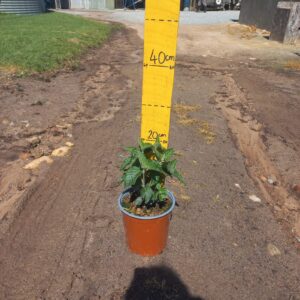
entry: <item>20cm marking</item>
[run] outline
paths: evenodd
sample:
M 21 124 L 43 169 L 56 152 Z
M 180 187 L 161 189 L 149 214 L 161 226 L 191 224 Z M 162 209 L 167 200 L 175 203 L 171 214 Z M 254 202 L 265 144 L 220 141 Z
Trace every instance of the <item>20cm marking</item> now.
M 155 131 L 149 130 L 148 133 L 149 133 L 148 140 L 156 140 L 157 137 L 165 137 L 168 135 L 164 134 L 159 134 L 159 133 Z

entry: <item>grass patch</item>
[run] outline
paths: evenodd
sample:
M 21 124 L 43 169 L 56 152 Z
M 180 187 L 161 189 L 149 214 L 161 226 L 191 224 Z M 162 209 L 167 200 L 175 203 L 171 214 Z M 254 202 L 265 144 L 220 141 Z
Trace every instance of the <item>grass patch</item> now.
M 17 72 L 31 73 L 49 71 L 76 64 L 76 59 L 85 51 L 89 48 L 101 45 L 107 38 L 112 30 L 113 26 L 75 16 L 59 13 L 48 13 L 32 16 L 21 16 L 5 14 L 0 14 L 0 70 L 10 72 L 12 71 Z

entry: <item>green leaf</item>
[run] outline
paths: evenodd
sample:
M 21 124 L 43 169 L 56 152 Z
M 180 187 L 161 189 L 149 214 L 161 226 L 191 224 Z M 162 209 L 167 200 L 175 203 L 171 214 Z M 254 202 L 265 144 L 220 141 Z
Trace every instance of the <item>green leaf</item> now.
M 150 149 L 152 149 L 153 145 L 149 143 L 144 143 L 143 140 L 140 140 L 139 143 L 140 149 L 143 151 Z
M 136 198 L 134 202 L 136 206 L 140 206 L 143 202 L 143 201 L 142 197 L 137 197 L 139 198 Z
M 152 200 L 152 195 L 153 197 L 154 192 L 150 186 L 148 185 L 147 185 L 141 190 L 141 194 L 144 199 L 146 204 L 150 201 Z
M 164 150 L 161 145 L 159 137 L 157 137 L 155 142 L 153 146 L 153 151 L 156 156 L 158 160 L 162 160 L 162 158 Z
M 127 147 L 125 148 L 124 149 L 124 150 L 131 153 L 132 155 L 135 151 L 136 152 L 137 149 L 134 147 Z
M 173 175 L 175 177 L 181 182 L 184 184 L 185 184 L 185 182 L 181 174 L 176 170 L 175 171 Z
M 138 158 L 141 165 L 143 169 L 151 170 L 156 171 L 161 173 L 165 173 L 162 168 L 158 161 L 153 160 L 145 158 L 147 157 L 141 152 L 138 152 Z
M 168 162 L 166 166 L 168 173 L 172 176 L 173 176 L 176 170 L 176 166 L 177 162 L 176 160 L 171 160 L 173 161 Z
M 122 178 L 125 188 L 133 186 L 136 182 L 138 178 L 142 175 L 142 170 L 140 168 L 133 166 L 135 167 L 132 167 L 125 172 Z
M 160 201 L 164 201 L 168 196 L 168 192 L 166 188 L 161 188 L 160 190 L 159 188 L 158 194 L 158 198 Z
M 150 171 L 146 173 L 150 174 L 149 175 L 150 179 L 148 182 L 149 186 L 154 187 L 152 188 L 156 187 L 156 185 L 161 183 L 165 177 L 166 176 L 155 171 Z
M 130 167 L 130 165 L 132 161 L 132 157 L 129 157 L 125 159 L 122 164 L 120 168 L 123 172 L 129 165 Z
M 163 154 L 161 159 L 163 160 L 161 161 L 166 161 L 170 160 L 170 159 L 174 154 L 174 149 L 170 148 L 171 149 L 167 149 Z
M 159 136 L 157 136 L 156 140 L 153 146 L 155 147 L 153 148 L 160 149 L 163 147 L 161 145 Z

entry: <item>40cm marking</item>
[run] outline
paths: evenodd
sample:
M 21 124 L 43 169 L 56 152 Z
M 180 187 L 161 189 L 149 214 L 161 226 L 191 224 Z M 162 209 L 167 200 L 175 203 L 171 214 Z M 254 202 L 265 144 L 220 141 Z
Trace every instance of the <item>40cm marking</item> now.
M 157 54 L 155 54 L 155 50 L 153 49 L 150 57 L 150 61 L 154 63 L 155 64 L 165 64 L 163 63 L 170 61 L 174 61 L 175 63 L 175 56 L 171 56 L 167 54 L 163 51 L 161 51 Z

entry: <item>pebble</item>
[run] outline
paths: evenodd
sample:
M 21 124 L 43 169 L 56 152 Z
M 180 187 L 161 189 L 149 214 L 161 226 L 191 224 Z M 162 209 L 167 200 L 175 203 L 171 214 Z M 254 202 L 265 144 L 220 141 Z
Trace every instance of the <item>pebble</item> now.
M 43 163 L 51 164 L 53 161 L 50 157 L 46 156 L 43 156 L 39 158 L 32 161 L 26 165 L 25 164 L 24 169 L 29 170 L 33 170 L 39 168 L 39 166 Z
M 269 176 L 267 180 L 270 185 L 276 185 L 277 184 L 277 180 L 275 176 Z
M 74 145 L 74 143 L 70 142 L 66 142 L 65 145 L 69 147 L 73 147 Z
M 274 245 L 270 243 L 267 245 L 267 249 L 270 256 L 277 256 L 281 255 L 281 253 L 279 249 Z
M 266 182 L 267 180 L 267 178 L 265 176 L 261 175 L 260 178 L 262 182 Z
M 51 155 L 57 157 L 62 157 L 64 156 L 69 152 L 70 148 L 71 147 L 64 146 L 59 148 L 58 148 L 54 150 L 53 150 Z
M 240 185 L 237 183 L 235 183 L 235 187 L 236 187 L 241 190 L 242 190 Z
M 255 195 L 250 195 L 249 198 L 251 200 L 254 202 L 259 203 L 261 203 L 261 199 Z

